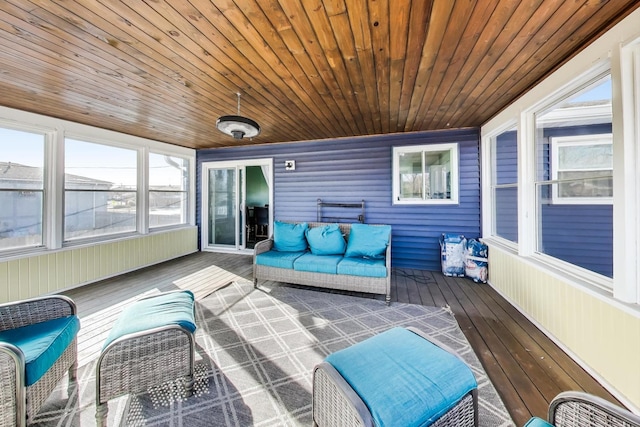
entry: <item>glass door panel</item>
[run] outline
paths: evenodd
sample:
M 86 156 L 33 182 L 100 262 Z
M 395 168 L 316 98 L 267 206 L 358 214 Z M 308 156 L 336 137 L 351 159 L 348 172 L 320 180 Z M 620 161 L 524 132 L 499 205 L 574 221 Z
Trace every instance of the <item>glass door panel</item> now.
M 209 222 L 208 226 L 209 234 L 208 241 L 209 245 L 221 245 L 236 246 L 236 238 L 238 234 L 236 231 L 238 195 L 236 181 L 237 177 L 236 168 L 228 168 L 224 169 L 209 169 L 209 196 Z

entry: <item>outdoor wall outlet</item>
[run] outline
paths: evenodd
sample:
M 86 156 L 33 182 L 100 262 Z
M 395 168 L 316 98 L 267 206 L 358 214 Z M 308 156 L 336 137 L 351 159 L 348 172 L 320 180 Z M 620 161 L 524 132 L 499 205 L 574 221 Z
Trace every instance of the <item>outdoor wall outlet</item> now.
M 293 160 L 289 160 L 285 161 L 285 170 L 295 170 L 295 161 Z

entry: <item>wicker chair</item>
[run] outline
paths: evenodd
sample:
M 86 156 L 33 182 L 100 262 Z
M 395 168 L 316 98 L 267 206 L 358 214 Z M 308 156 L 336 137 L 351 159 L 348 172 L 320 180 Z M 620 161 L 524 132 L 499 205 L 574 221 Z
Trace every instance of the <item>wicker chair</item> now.
M 0 305 L 0 332 L 5 336 L 18 328 L 25 328 L 16 334 L 21 342 L 15 345 L 4 339 L 0 339 L 0 379 L 2 386 L 0 390 L 0 426 L 25 426 L 38 412 L 45 401 L 65 374 L 69 373 L 69 394 L 70 396 L 76 383 L 77 357 L 77 333 L 79 322 L 76 316 L 76 306 L 71 299 L 61 296 L 50 296 L 19 301 Z M 24 337 L 29 335 L 28 330 L 35 325 L 41 331 L 51 324 L 55 324 L 55 330 L 63 330 L 58 321 L 69 318 L 64 328 L 68 333 L 67 338 L 72 340 L 61 354 L 36 382 L 29 385 L 26 370 L 27 359 L 19 346 L 25 343 Z M 36 336 L 35 340 L 42 340 Z
M 543 427 L 547 426 L 566 427 L 640 427 L 640 416 L 634 414 L 629 411 L 601 398 L 587 393 L 575 391 L 560 392 L 553 400 L 550 405 L 548 413 L 548 423 L 539 418 L 532 418 L 525 426 L 530 427 Z
M 531 418 L 523 427 L 640 427 L 640 416 L 634 414 L 629 411 L 601 398 L 587 393 L 575 391 L 569 391 L 561 393 L 552 400 L 548 412 L 548 422 L 538 417 Z

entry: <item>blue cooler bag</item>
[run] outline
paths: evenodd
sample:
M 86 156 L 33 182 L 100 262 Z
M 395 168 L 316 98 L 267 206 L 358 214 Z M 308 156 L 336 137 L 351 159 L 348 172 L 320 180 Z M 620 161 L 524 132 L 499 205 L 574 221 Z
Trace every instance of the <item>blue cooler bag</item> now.
M 465 275 L 478 283 L 486 283 L 488 276 L 488 246 L 475 239 L 471 239 L 467 241 L 465 267 Z
M 443 233 L 440 239 L 442 273 L 446 276 L 464 277 L 465 273 L 465 258 L 466 240 L 463 235 L 448 233 Z

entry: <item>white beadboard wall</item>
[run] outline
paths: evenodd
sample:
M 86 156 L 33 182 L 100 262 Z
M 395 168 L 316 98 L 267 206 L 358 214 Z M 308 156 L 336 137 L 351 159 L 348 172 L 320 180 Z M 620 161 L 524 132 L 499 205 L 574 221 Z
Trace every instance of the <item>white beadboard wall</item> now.
M 181 256 L 197 251 L 197 227 L 187 227 L 111 242 L 105 242 L 92 245 L 65 249 L 53 252 L 46 252 L 7 261 L 0 262 L 0 303 L 49 294 L 76 287 Z
M 640 408 L 640 316 L 605 296 L 599 296 L 571 283 L 559 275 L 554 275 L 513 254 L 492 246 L 489 251 L 490 284 L 544 330 L 598 378 L 622 401 L 636 408 Z

